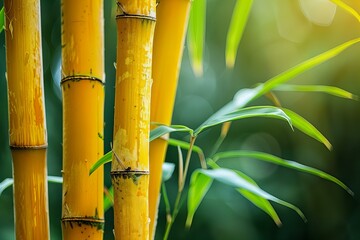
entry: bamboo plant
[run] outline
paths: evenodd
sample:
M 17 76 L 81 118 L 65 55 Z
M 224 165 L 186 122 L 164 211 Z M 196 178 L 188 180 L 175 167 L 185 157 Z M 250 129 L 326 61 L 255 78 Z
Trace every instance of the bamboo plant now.
M 130 0 L 118 0 L 117 31 L 117 53 L 115 93 L 114 127 L 113 144 L 113 157 L 111 170 L 112 182 L 114 189 L 114 233 L 116 239 L 149 239 L 148 189 L 149 181 L 149 134 L 152 60 L 153 38 L 155 23 L 156 0 L 150 0 L 134 1 Z
M 103 28 L 103 0 L 82 0 L 76 1 L 62 0 L 62 79 L 61 83 L 63 98 L 63 195 L 62 221 L 63 239 L 102 239 L 104 222 L 103 199 L 103 167 L 89 177 L 89 169 L 103 153 L 103 133 L 104 91 L 104 56 L 103 49 L 104 45 Z
M 167 125 L 171 125 L 171 121 L 176 92 L 178 79 L 184 44 L 189 14 L 190 0 L 161 0 L 157 7 L 157 21 L 155 29 L 154 42 L 153 65 L 153 80 L 151 100 L 151 122 L 155 122 Z M 160 189 L 162 172 L 162 167 L 165 157 L 167 146 L 167 141 L 160 139 L 150 142 L 150 171 L 149 200 L 150 228 L 150 238 L 153 239 L 155 232 Z
M 40 8 L 40 0 L 4 0 L 6 23 L 6 54 L 8 89 L 10 148 L 12 153 L 13 164 L 15 217 L 16 239 L 49 239 L 49 225 L 46 175 L 47 175 L 46 157 L 47 139 L 44 98 L 41 41 Z

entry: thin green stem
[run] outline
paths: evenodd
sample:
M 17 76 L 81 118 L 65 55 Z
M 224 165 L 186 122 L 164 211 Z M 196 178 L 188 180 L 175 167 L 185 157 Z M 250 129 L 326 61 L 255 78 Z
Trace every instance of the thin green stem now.
M 162 191 L 165 205 L 166 213 L 167 224 L 171 222 L 172 217 L 171 216 L 171 207 L 168 196 L 165 183 L 163 181 L 162 186 Z
M 181 206 L 180 202 L 181 200 L 182 193 L 185 185 L 187 173 L 189 168 L 190 161 L 193 147 L 195 143 L 196 139 L 196 137 L 195 136 L 191 136 L 190 139 L 190 143 L 189 150 L 188 150 L 185 162 L 185 166 L 183 174 L 183 178 L 179 187 L 175 202 L 173 211 L 172 215 L 170 219 L 172 221 L 167 221 L 166 228 L 163 240 L 167 240 L 172 226 L 178 213 Z

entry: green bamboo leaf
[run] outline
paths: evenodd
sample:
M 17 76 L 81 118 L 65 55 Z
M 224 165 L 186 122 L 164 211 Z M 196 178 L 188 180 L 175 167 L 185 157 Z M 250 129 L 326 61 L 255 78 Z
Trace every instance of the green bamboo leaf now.
M 277 226 L 281 226 L 282 224 L 280 218 L 271 204 L 268 200 L 257 195 L 245 189 L 237 189 L 238 192 L 244 197 L 254 204 L 254 205 L 262 210 L 271 217 Z M 250 177 L 239 171 L 235 171 L 237 175 L 238 175 L 243 178 L 251 184 L 252 184 L 257 187 L 259 187 L 254 180 L 250 178 Z
M 227 35 L 226 48 L 226 66 L 229 68 L 233 68 L 235 61 L 238 49 L 248 18 L 251 8 L 253 0 L 237 0 L 235 7 L 233 11 L 232 17 Z
M 12 178 L 7 178 L 3 180 L 0 184 L 0 195 L 1 197 L 2 192 L 9 187 L 13 185 L 13 181 L 14 182 Z M 55 183 L 61 183 L 63 182 L 63 178 L 62 177 L 54 176 L 48 176 L 47 178 L 48 182 Z
M 189 53 L 192 67 L 194 72 L 197 77 L 202 76 L 203 72 L 203 55 L 204 43 L 206 28 L 206 0 L 193 0 L 190 12 L 190 16 L 189 21 L 187 38 Z
M 104 202 L 103 200 L 104 208 L 104 212 L 105 212 L 113 206 L 113 197 L 114 199 L 113 194 L 114 196 L 113 190 L 113 186 L 111 186 L 107 191 L 105 195 L 104 196 Z
M 189 132 L 191 135 L 193 132 L 193 130 L 185 126 L 179 125 L 170 125 L 172 126 L 159 125 L 159 126 L 150 132 L 150 141 L 154 140 L 168 133 L 175 132 Z M 112 161 L 112 151 L 109 151 L 104 155 L 90 168 L 89 175 L 91 175 L 96 169 L 105 164 Z
M 347 91 L 337 87 L 332 86 L 316 85 L 297 85 L 285 84 L 281 84 L 273 89 L 273 90 L 278 91 L 290 91 L 311 92 L 317 92 L 329 94 L 338 97 L 357 100 L 358 98 L 359 97 Z
M 287 70 L 272 78 L 263 84 L 263 86 L 258 94 L 260 96 L 267 92 L 271 91 L 275 87 L 290 80 L 304 72 L 311 69 L 316 66 L 320 65 L 322 63 L 336 56 L 351 46 L 359 42 L 360 42 L 360 37 L 355 39 L 351 40 L 333 48 L 327 51 L 305 61 Z
M 107 152 L 105 155 L 104 155 L 90 168 L 89 175 L 90 175 L 97 169 L 101 166 L 107 163 L 112 161 L 112 151 Z
M 162 181 L 164 182 L 168 180 L 172 177 L 175 167 L 175 164 L 173 163 L 164 162 L 162 166 Z
M 193 130 L 187 127 L 188 126 L 178 125 L 172 125 L 168 126 L 164 125 L 158 125 L 158 127 L 154 129 L 150 132 L 150 141 L 152 141 L 166 134 L 173 132 L 187 132 L 191 135 L 193 134 Z
M 193 217 L 198 207 L 202 201 L 205 195 L 208 191 L 213 181 L 210 177 L 205 174 L 201 174 L 200 170 L 195 170 L 192 174 L 190 181 L 190 184 L 188 192 L 188 199 L 187 204 L 188 212 L 186 222 L 186 227 L 190 227 L 192 223 Z
M 244 178 L 237 174 L 237 173 L 230 169 L 222 168 L 218 169 L 208 170 L 202 169 L 198 169 L 193 172 L 193 176 L 194 174 L 196 179 L 198 177 L 195 175 L 204 175 L 210 178 L 218 181 L 224 184 L 237 189 L 244 189 L 258 196 L 277 203 L 293 210 L 298 213 L 299 216 L 306 222 L 306 218 L 299 208 L 291 204 L 272 195 L 253 184 L 249 182 Z
M 3 180 L 0 184 L 0 197 L 2 193 L 2 192 L 13 184 L 13 179 L 11 178 L 7 178 Z
M 237 190 L 240 194 L 251 202 L 256 206 L 262 210 L 271 217 L 277 226 L 281 226 L 281 222 L 279 217 L 275 210 L 268 200 L 257 195 L 245 189 L 237 189 Z M 259 187 L 253 179 L 241 172 L 240 171 L 234 170 L 234 172 L 247 181 L 251 184 L 256 185 L 254 186 Z M 208 163 L 213 169 L 217 169 L 220 168 L 212 159 L 208 159 Z
M 231 151 L 218 153 L 213 156 L 213 160 L 216 161 L 221 159 L 232 158 L 239 158 L 243 157 L 256 159 L 292 169 L 310 174 L 324 179 L 334 183 L 341 187 L 345 190 L 351 195 L 354 193 L 342 182 L 338 179 L 322 171 L 315 168 L 310 167 L 293 161 L 282 159 L 276 156 L 267 153 L 255 151 L 235 150 L 237 151 Z
M 360 22 L 360 16 L 358 12 L 354 9 L 342 1 L 340 0 L 329 0 L 332 2 L 349 13 L 353 16 Z
M 4 27 L 4 7 L 2 7 L 0 11 L 0 33 L 3 31 Z
M 292 127 L 292 123 L 290 118 L 279 108 L 271 106 L 254 106 L 256 107 L 251 107 L 240 109 L 236 109 L 233 111 L 226 113 L 222 115 L 218 115 L 217 117 L 212 119 L 205 124 L 203 124 L 193 132 L 195 136 L 197 135 L 206 129 L 223 123 L 226 122 L 242 119 L 254 117 L 258 117 L 275 118 L 284 120 L 288 122 L 291 127 Z
M 330 150 L 332 149 L 332 145 L 331 144 L 325 136 L 315 127 L 309 122 L 305 119 L 296 113 L 288 109 L 282 108 L 282 109 L 290 118 L 294 127 L 296 128 L 307 135 L 322 143 Z
M 331 59 L 339 54 L 351 46 L 359 42 L 360 42 L 360 38 L 356 38 L 333 48 L 316 56 L 305 61 L 289 69 L 270 79 L 264 83 L 259 85 L 254 88 L 246 89 L 242 89 L 235 94 L 234 99 L 212 115 L 203 123 L 197 128 L 200 129 L 214 119 L 216 119 L 228 113 L 244 107 L 249 103 L 254 100 L 267 93 L 273 89 L 281 84 L 285 83 L 294 78 L 302 73 L 311 69 Z
M 63 182 L 63 178 L 58 176 L 48 176 L 47 178 L 48 182 L 53 183 L 57 183 L 62 184 Z

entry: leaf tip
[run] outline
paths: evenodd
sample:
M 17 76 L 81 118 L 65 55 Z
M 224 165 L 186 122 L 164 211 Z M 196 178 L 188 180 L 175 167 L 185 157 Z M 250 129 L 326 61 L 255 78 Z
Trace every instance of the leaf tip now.
M 329 141 L 325 141 L 324 144 L 330 152 L 331 150 L 332 152 L 333 147 L 331 143 Z
M 186 229 L 190 229 L 190 228 L 192 224 L 193 217 L 190 215 L 188 215 L 186 221 L 185 225 Z
M 203 76 L 203 66 L 202 61 L 198 60 L 194 60 L 192 66 L 195 77 L 199 78 Z
M 226 67 L 229 69 L 233 69 L 235 64 L 235 57 L 232 55 L 227 55 L 226 58 Z
M 355 95 L 356 94 L 351 94 L 350 98 L 356 101 L 359 101 L 359 96 Z
M 282 227 L 282 223 L 280 219 L 275 219 L 277 220 L 274 220 L 276 225 L 277 225 L 278 228 Z
M 351 189 L 347 188 L 346 190 L 353 198 L 355 194 Z

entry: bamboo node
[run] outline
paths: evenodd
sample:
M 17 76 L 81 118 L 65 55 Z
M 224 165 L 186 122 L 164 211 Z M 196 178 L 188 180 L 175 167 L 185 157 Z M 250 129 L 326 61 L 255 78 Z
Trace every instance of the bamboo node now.
M 84 217 L 63 217 L 61 220 L 63 225 L 69 224 L 72 229 L 74 224 L 79 225 L 77 226 L 81 227 L 81 225 L 87 225 L 92 227 L 96 227 L 99 230 L 103 230 L 104 228 L 105 220 L 101 218 L 89 217 L 91 216 L 87 217 L 86 216 Z
M 134 14 L 128 14 L 124 12 L 121 14 L 116 15 L 116 19 L 127 18 L 134 18 L 139 19 L 146 20 L 154 22 L 156 21 L 156 17 L 148 16 L 150 15 Z
M 119 170 L 111 171 L 111 175 L 112 179 L 123 178 L 124 180 L 129 179 L 131 179 L 135 185 L 137 185 L 140 177 L 145 175 L 149 175 L 149 171 L 147 170 L 131 170 L 130 166 L 129 168 L 128 168 L 124 170 Z
M 103 84 L 106 82 L 98 78 L 92 76 L 82 75 L 73 75 L 71 76 L 67 76 L 61 79 L 61 85 L 68 81 L 72 81 L 77 82 L 84 80 L 89 81 L 97 81 Z
M 32 150 L 43 149 L 47 149 L 48 145 L 46 144 L 42 144 L 44 145 L 10 145 L 10 149 L 13 150 Z

